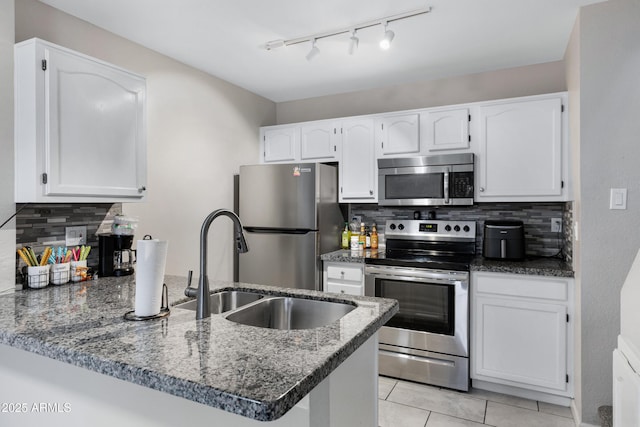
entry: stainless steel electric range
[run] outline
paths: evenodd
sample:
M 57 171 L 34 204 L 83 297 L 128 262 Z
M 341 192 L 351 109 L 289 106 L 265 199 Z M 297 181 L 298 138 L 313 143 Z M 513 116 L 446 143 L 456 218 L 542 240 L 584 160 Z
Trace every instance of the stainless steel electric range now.
M 388 220 L 385 226 L 386 248 L 384 256 L 365 260 L 365 295 L 397 299 L 399 303 L 399 312 L 379 331 L 379 374 L 459 390 L 468 391 L 469 383 L 469 266 L 475 254 L 476 223 L 472 221 L 415 220 Z

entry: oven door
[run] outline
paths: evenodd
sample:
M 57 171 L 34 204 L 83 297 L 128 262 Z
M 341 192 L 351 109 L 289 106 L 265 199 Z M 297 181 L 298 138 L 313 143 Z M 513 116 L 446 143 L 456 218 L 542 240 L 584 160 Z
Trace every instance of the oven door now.
M 462 271 L 445 271 L 391 266 L 365 265 L 365 295 L 395 299 L 399 301 L 399 311 L 380 331 L 380 344 L 384 344 L 463 357 L 468 357 L 469 353 L 468 323 L 469 315 L 468 289 L 469 283 L 469 273 Z

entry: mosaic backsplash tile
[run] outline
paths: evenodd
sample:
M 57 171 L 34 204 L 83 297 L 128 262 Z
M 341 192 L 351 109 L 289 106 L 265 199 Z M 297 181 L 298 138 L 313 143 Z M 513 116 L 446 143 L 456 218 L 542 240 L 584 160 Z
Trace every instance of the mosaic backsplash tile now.
M 98 234 L 111 232 L 111 226 L 115 215 L 122 213 L 122 203 L 91 204 L 83 203 L 79 204 L 27 204 L 16 216 L 16 247 L 31 246 L 36 253 L 40 253 L 48 246 L 65 246 L 65 228 L 72 226 L 87 226 L 87 244 L 92 248 L 87 261 L 88 265 L 94 267 L 98 265 Z M 23 265 L 16 254 L 16 283 L 22 283 L 22 274 L 19 267 Z M 22 205 L 16 207 L 18 210 Z
M 387 219 L 413 219 L 416 211 L 420 213 L 421 219 L 426 219 L 430 211 L 435 213 L 435 219 L 476 221 L 477 232 L 476 241 L 476 254 L 482 254 L 483 230 L 485 220 L 492 219 L 522 220 L 525 228 L 526 252 L 528 256 L 555 256 L 561 254 L 566 261 L 571 262 L 572 252 L 571 240 L 572 220 L 572 203 L 481 203 L 470 206 L 442 207 L 386 207 L 368 204 L 350 204 L 349 216 L 358 215 L 368 224 L 375 223 L 384 224 Z M 563 222 L 562 233 L 551 232 L 551 218 L 562 218 Z
M 573 219 L 571 203 L 483 203 L 465 207 L 381 207 L 369 204 L 352 204 L 348 206 L 349 217 L 359 214 L 367 224 L 373 223 L 382 224 L 388 219 L 413 219 L 415 210 L 420 212 L 421 218 L 427 218 L 429 212 L 434 211 L 436 219 L 451 220 L 472 220 L 477 222 L 476 253 L 482 255 L 483 225 L 486 219 L 513 219 L 522 220 L 525 226 L 526 250 L 528 256 L 553 256 L 560 253 L 566 261 L 571 262 L 572 254 L 572 225 Z M 16 217 L 16 247 L 31 246 L 38 254 L 47 246 L 65 246 L 65 227 L 86 225 L 87 229 L 87 242 L 92 248 L 88 261 L 89 266 L 98 266 L 98 233 L 110 233 L 114 216 L 122 213 L 122 203 L 107 204 L 29 204 L 20 211 Z M 563 218 L 562 233 L 551 232 L 551 218 Z M 19 259 L 16 254 L 16 281 L 22 282 Z

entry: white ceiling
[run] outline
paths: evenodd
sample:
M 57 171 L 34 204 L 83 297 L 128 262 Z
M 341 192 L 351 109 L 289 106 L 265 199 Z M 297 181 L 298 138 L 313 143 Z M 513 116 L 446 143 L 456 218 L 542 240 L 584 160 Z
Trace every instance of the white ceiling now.
M 373 88 L 526 65 L 561 60 L 580 6 L 603 1 L 596 0 L 315 0 L 40 0 L 45 3 L 133 41 L 277 102 Z M 389 51 L 381 51 L 377 44 L 384 31 L 380 25 L 359 31 L 360 46 L 354 55 L 347 55 L 349 34 L 318 40 L 320 55 L 308 62 L 305 57 L 311 46 L 307 43 L 269 51 L 263 47 L 266 42 L 278 39 L 291 39 L 347 27 L 428 6 L 433 12 L 388 24 L 396 36 Z

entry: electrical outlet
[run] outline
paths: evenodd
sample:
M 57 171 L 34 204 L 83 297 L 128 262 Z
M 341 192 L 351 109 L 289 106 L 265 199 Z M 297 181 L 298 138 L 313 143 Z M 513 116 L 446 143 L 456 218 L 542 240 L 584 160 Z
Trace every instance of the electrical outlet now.
M 69 247 L 70 246 L 75 246 L 82 245 L 86 244 L 86 235 L 87 231 L 86 226 L 76 226 L 72 227 L 65 227 L 65 245 Z
M 551 231 L 554 232 L 558 232 L 558 233 L 562 231 L 562 218 L 552 218 L 551 221 Z

